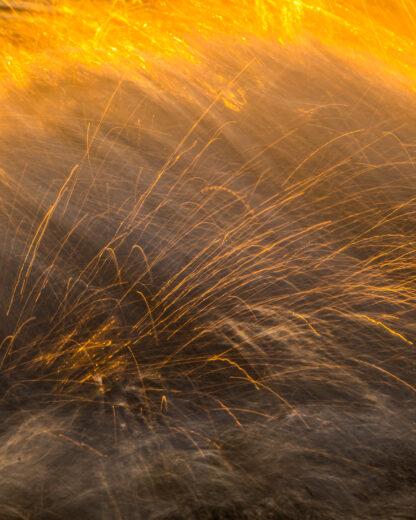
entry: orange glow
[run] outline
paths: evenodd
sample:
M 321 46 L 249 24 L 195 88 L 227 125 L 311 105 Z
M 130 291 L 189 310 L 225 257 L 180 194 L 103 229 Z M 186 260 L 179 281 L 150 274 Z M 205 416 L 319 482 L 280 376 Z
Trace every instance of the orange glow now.
M 248 37 L 274 39 L 282 44 L 311 37 L 329 46 L 334 50 L 365 61 L 373 57 L 391 73 L 399 73 L 412 81 L 416 81 L 414 32 L 416 16 L 416 5 L 409 0 L 392 1 L 388 0 L 230 0 L 182 1 L 156 0 L 152 3 L 146 0 L 86 1 L 71 1 L 53 0 L 49 2 L 31 3 L 31 10 L 16 12 L 11 5 L 0 21 L 0 37 L 3 56 L 0 71 L 3 82 L 23 83 L 36 76 L 76 64 L 83 63 L 91 67 L 116 67 L 126 70 L 132 76 L 142 70 L 152 69 L 155 57 L 182 59 L 197 63 L 202 59 L 194 39 L 232 38 L 244 42 Z M 234 109 L 244 102 L 244 91 L 232 90 L 225 97 L 225 104 Z

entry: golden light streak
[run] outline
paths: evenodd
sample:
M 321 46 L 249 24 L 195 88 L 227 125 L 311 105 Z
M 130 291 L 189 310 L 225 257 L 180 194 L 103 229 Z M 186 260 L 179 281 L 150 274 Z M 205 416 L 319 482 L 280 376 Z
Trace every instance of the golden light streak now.
M 369 317 L 369 316 L 361 314 L 360 314 L 356 316 L 360 317 L 364 318 L 372 323 L 373 323 L 382 327 L 390 333 L 398 337 L 410 345 L 411 345 L 415 344 L 404 337 L 404 336 L 396 331 L 395 331 L 380 321 L 374 319 Z

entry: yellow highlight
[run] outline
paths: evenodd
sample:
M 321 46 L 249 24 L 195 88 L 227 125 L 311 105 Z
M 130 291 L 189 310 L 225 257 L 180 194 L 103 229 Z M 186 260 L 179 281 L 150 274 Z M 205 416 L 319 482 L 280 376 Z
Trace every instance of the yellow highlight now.
M 380 321 L 373 319 L 366 315 L 361 314 L 357 316 L 363 318 L 364 318 L 374 324 L 382 327 L 390 333 L 398 337 L 405 342 L 413 346 L 413 342 L 412 342 L 407 339 L 401 334 L 395 331 Z
M 313 38 L 349 56 L 368 61 L 368 57 L 375 58 L 391 73 L 399 73 L 413 82 L 416 78 L 415 64 L 416 52 L 414 38 L 416 15 L 416 4 L 410 0 L 403 0 L 387 3 L 381 0 L 230 0 L 226 2 L 219 0 L 154 0 L 150 2 L 143 0 L 130 1 L 124 0 L 53 0 L 31 3 L 31 9 L 15 12 L 11 4 L 2 2 L 6 9 L 0 21 L 0 41 L 3 59 L 0 64 L 0 76 L 2 83 L 23 84 L 37 76 L 81 63 L 93 67 L 111 66 L 128 70 L 132 78 L 143 70 L 151 70 L 155 57 L 183 59 L 193 63 L 199 62 L 201 57 L 197 50 L 196 40 L 230 37 L 243 44 L 250 38 L 266 38 L 283 44 L 308 38 Z M 240 93 L 224 95 L 224 103 L 233 110 L 237 110 L 241 102 Z

